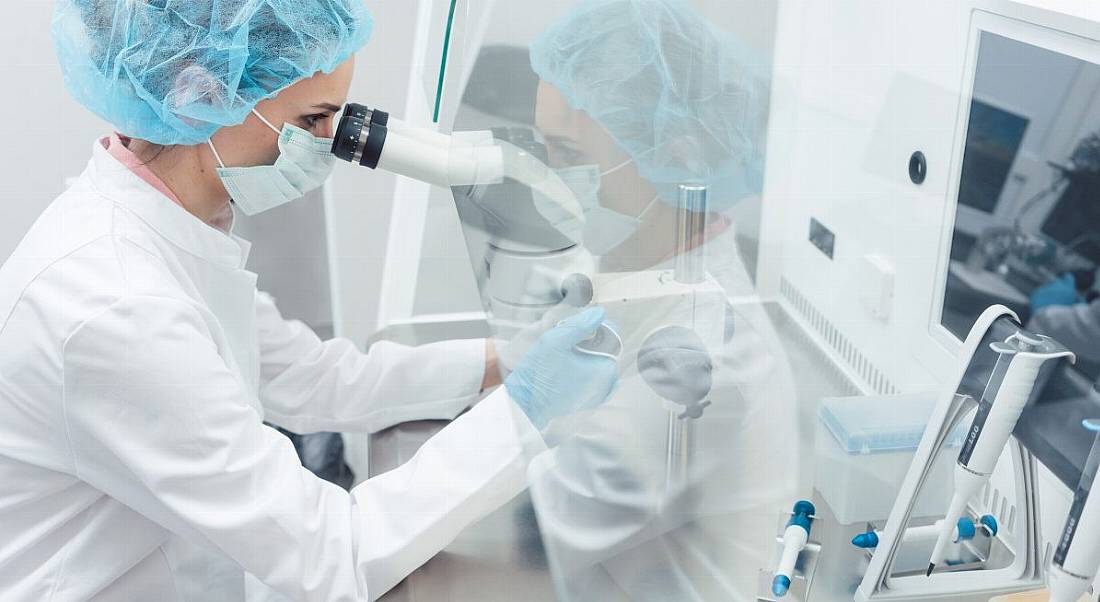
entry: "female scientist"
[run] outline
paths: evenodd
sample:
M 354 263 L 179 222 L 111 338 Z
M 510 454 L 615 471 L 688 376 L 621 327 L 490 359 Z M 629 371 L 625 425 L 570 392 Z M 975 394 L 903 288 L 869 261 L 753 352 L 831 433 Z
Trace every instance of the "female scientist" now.
M 333 164 L 328 150 L 333 114 L 345 100 L 352 73 L 352 54 L 370 38 L 371 18 L 360 0 L 58 0 L 54 23 L 56 46 L 68 88 L 79 102 L 111 123 L 118 133 L 95 142 L 90 163 L 76 183 L 47 208 L 0 271 L 0 583 L 0 600 L 240 600 L 246 597 L 246 574 L 294 600 L 374 600 L 445 546 L 465 527 L 523 490 L 527 462 L 544 447 L 539 431 L 553 418 L 602 403 L 616 383 L 615 362 L 574 350 L 602 322 L 602 309 L 589 309 L 544 333 L 518 363 L 504 384 L 426 443 L 410 462 L 346 492 L 303 469 L 290 442 L 262 420 L 299 432 L 377 430 L 401 421 L 456 416 L 468 408 L 482 389 L 497 384 L 495 353 L 485 341 L 457 341 L 413 348 L 379 342 L 363 355 L 345 340 L 321 341 L 300 323 L 283 320 L 270 297 L 256 291 L 256 276 L 244 269 L 249 243 L 232 235 L 233 207 L 251 214 L 297 198 L 323 183 Z
M 616 395 L 550 452 L 533 462 L 530 485 L 544 543 L 567 599 L 701 600 L 716 586 L 729 601 L 756 600 L 758 571 L 772 562 L 769 548 L 756 544 L 774 537 L 774 512 L 797 494 L 798 448 L 797 389 L 788 356 L 739 250 L 736 227 L 741 204 L 758 200 L 762 185 L 771 65 L 701 11 L 698 3 L 679 0 L 584 0 L 545 26 L 530 44 L 530 67 L 537 76 L 535 123 L 547 141 L 549 161 L 576 189 L 585 213 L 585 246 L 600 255 L 600 268 L 606 272 L 671 269 L 676 255 L 677 185 L 685 181 L 707 185 L 710 201 L 703 231 L 686 250 L 726 296 L 725 341 L 698 354 L 688 341 L 676 348 L 676 362 L 649 364 L 647 378 L 625 377 Z M 637 403 L 653 397 L 646 380 L 675 385 L 694 395 L 695 379 L 674 377 L 678 374 L 708 374 L 710 408 L 693 426 L 699 445 L 692 451 L 690 472 L 680 491 L 661 488 L 668 451 L 663 445 L 669 413 L 660 403 Z M 724 559 L 719 577 L 699 574 L 678 548 L 713 550 Z M 644 315 L 629 324 L 634 332 L 654 332 L 668 322 L 665 315 Z M 525 81 L 514 74 L 501 74 L 510 81 Z

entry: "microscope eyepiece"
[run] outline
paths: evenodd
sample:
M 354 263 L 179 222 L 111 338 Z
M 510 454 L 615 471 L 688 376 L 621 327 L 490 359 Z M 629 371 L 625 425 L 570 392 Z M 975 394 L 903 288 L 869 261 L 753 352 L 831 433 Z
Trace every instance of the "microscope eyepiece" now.
M 348 102 L 344 110 L 335 133 L 331 151 L 337 158 L 373 169 L 377 167 L 386 139 L 389 114 L 383 111 L 370 109 L 364 105 Z

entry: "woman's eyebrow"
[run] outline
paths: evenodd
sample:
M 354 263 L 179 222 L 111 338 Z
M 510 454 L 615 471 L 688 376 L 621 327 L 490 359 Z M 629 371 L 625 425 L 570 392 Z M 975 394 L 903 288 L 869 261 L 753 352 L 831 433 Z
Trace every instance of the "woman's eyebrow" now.
M 329 103 L 320 103 L 312 106 L 315 108 L 319 108 L 327 110 L 331 112 L 335 113 L 340 111 L 340 107 Z

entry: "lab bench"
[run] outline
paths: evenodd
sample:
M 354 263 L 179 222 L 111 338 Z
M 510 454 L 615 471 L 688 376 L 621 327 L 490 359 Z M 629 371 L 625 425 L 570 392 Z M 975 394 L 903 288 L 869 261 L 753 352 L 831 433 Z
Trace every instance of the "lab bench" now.
M 453 543 L 381 599 L 385 602 L 424 602 L 428 601 L 479 602 L 511 601 L 522 598 L 526 602 L 556 601 L 552 579 L 547 565 L 529 496 L 523 494 L 462 533 Z M 781 599 L 793 602 L 851 602 L 868 563 L 867 552 L 849 543 L 866 525 L 841 525 L 836 521 L 826 503 L 815 495 L 813 501 L 818 509 L 811 538 L 815 567 L 807 601 L 805 581 L 796 579 L 788 596 Z M 692 545 L 673 546 L 683 554 L 678 560 L 688 574 L 707 574 L 700 581 L 698 592 L 707 600 L 729 600 L 729 596 L 720 591 L 723 570 L 734 570 L 734 565 L 723 563 L 720 542 L 734 542 L 740 534 L 723 527 L 726 523 L 720 515 L 679 528 L 680 544 L 692 541 Z M 751 567 L 758 572 L 758 595 L 767 592 L 771 581 L 770 567 Z M 955 596 L 939 598 L 942 602 L 987 602 L 986 595 L 973 597 Z M 772 599 L 762 595 L 754 602 L 764 602 Z M 760 541 L 761 546 L 774 545 L 769 541 Z
M 384 602 L 466 601 L 489 602 L 518 600 L 537 602 L 558 600 L 529 493 L 524 493 L 467 529 L 447 547 L 382 598 Z M 811 536 L 814 567 L 808 602 L 851 602 L 869 564 L 868 552 L 850 544 L 851 538 L 867 529 L 867 523 L 840 525 L 832 508 L 814 488 L 814 447 L 818 403 L 823 397 L 859 394 L 857 388 L 778 306 L 766 307 L 793 371 L 797 375 L 798 419 L 804 466 L 800 472 L 799 491 L 812 492 L 816 515 Z M 665 535 L 683 573 L 690 577 L 696 593 L 704 600 L 731 600 L 729 578 L 739 571 L 751 571 L 761 597 L 750 601 L 767 601 L 773 562 L 767 559 L 748 567 L 736 559 L 736 546 L 759 545 L 764 556 L 780 554 L 777 539 L 782 533 L 782 513 L 790 507 L 764 507 L 756 516 L 757 531 L 748 535 L 745 518 L 716 514 L 698 517 Z M 444 421 L 401 424 L 372 437 L 370 447 L 371 475 L 384 472 L 409 459 L 423 441 L 445 425 Z M 800 602 L 806 591 L 806 582 L 796 579 L 786 600 Z M 989 596 L 955 596 L 924 601 L 985 602 Z M 421 331 L 417 337 L 397 337 L 411 343 L 428 342 Z M 476 332 L 475 326 L 448 332 L 452 335 Z M 625 593 L 618 598 L 598 598 L 602 602 L 628 599 Z
M 479 522 L 464 530 L 455 541 L 383 597 L 384 602 L 467 601 L 488 602 L 522 599 L 526 602 L 557 601 L 555 588 L 530 496 L 526 491 Z M 799 562 L 815 564 L 807 598 L 807 581 L 796 578 L 786 599 L 792 602 L 850 602 L 869 564 L 868 552 L 851 545 L 852 537 L 868 528 L 866 523 L 841 525 L 829 504 L 814 488 L 818 405 L 823 397 L 857 395 L 859 391 L 781 308 L 771 303 L 766 308 L 796 379 L 799 458 L 804 462 L 799 474 L 798 492 L 811 492 L 816 511 L 809 545 Z M 774 561 L 762 560 L 745 567 L 744 555 L 738 556 L 737 547 L 754 546 L 761 557 L 778 556 L 784 513 L 795 500 L 788 500 L 788 506 L 758 508 L 752 516 L 713 514 L 697 517 L 660 536 L 664 547 L 673 551 L 677 571 L 690 579 L 695 594 L 706 600 L 730 600 L 735 576 L 744 587 L 747 578 L 755 581 L 757 597 L 746 599 L 752 602 L 767 602 Z M 370 475 L 392 469 L 412 457 L 419 445 L 447 423 L 440 420 L 402 424 L 372 436 L 370 443 Z M 416 334 L 391 332 L 389 338 L 413 344 L 457 336 L 477 336 L 479 325 L 467 324 L 456 331 L 453 327 L 439 337 L 418 324 Z M 952 596 L 924 601 L 985 602 L 989 597 Z M 600 602 L 629 601 L 627 594 L 609 598 L 601 591 Z
M 521 598 L 526 602 L 556 601 L 554 586 L 529 494 L 525 493 L 462 532 L 454 542 L 383 597 L 384 602 L 461 601 L 489 602 Z M 680 554 L 685 573 L 699 577 L 698 590 L 707 599 L 729 599 L 726 571 L 751 571 L 753 579 L 758 570 L 770 567 L 741 567 L 732 549 L 748 541 L 741 527 L 747 523 L 744 515 L 730 520 L 720 514 L 707 516 L 683 525 L 663 537 L 670 538 L 672 548 Z M 855 388 L 777 305 L 770 304 L 766 307 L 797 380 L 799 442 L 803 459 L 812 457 L 816 403 L 822 396 L 855 394 Z M 857 528 L 842 529 L 822 515 L 814 535 L 827 549 L 814 584 L 813 601 L 837 602 L 850 600 L 859 580 L 861 553 L 848 543 Z M 421 443 L 446 423 L 439 420 L 403 424 L 371 437 L 370 445 L 370 475 L 387 471 L 409 459 Z M 475 337 L 479 330 L 476 324 L 438 335 L 417 324 L 415 334 L 408 330 L 384 333 L 382 338 L 415 344 L 467 334 Z M 763 547 L 773 546 L 768 525 L 783 508 L 761 509 L 749 520 L 766 528 L 751 537 Z M 813 470 L 801 471 L 799 491 L 811 490 Z M 829 512 L 823 502 L 818 512 Z

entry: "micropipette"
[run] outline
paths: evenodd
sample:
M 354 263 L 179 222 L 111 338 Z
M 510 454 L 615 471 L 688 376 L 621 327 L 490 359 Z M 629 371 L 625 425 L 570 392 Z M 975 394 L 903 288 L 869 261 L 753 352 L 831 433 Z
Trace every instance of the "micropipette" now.
M 970 499 L 980 491 L 991 475 L 1032 392 L 1041 367 L 1048 360 L 1064 357 L 1074 361 L 1075 355 L 1048 337 L 1017 332 L 1002 342 L 991 343 L 990 348 L 999 355 L 995 366 L 979 402 L 978 408 L 957 460 L 954 473 L 954 492 L 926 572 L 929 577 L 943 559 L 953 533 L 955 524 L 964 513 Z
M 815 510 L 814 504 L 806 500 L 800 500 L 793 506 L 792 517 L 788 520 L 783 539 L 783 551 L 773 579 L 772 592 L 777 597 L 784 597 L 789 589 L 794 568 L 799 555 L 808 541 Z
M 942 523 L 942 519 L 934 524 L 909 528 L 905 530 L 902 536 L 902 542 L 911 542 L 926 539 L 935 539 L 939 535 Z M 957 523 L 952 535 L 952 542 L 966 541 L 975 538 L 979 527 L 970 517 L 961 517 Z M 877 548 L 881 535 L 881 531 L 873 530 L 856 535 L 852 540 L 852 545 L 861 548 L 868 549 Z M 979 520 L 982 530 L 990 537 L 995 536 L 998 528 L 996 519 L 991 515 L 984 515 Z
M 1050 602 L 1075 602 L 1085 593 L 1096 576 L 1100 559 L 1100 491 L 1096 491 L 1098 467 L 1100 463 L 1100 435 L 1098 435 L 1078 487 L 1048 574 L 1048 588 L 1050 592 Z M 1100 433 L 1100 420 L 1086 420 L 1083 425 L 1088 429 Z M 1100 391 L 1093 390 L 1095 395 L 1100 395 Z

